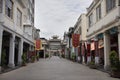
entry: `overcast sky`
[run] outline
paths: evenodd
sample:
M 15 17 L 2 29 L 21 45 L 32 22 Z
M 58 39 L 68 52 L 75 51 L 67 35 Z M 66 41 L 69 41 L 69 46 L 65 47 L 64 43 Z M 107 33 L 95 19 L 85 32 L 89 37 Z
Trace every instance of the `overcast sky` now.
M 52 37 L 50 36 L 57 35 L 61 38 L 62 38 L 65 31 L 68 31 L 69 27 L 73 27 L 75 24 L 77 20 L 81 13 L 85 13 L 86 12 L 86 8 L 89 6 L 92 1 L 93 0 L 35 0 L 35 27 L 39 28 L 41 30 L 40 35 L 40 37 L 44 37 L 48 39 Z

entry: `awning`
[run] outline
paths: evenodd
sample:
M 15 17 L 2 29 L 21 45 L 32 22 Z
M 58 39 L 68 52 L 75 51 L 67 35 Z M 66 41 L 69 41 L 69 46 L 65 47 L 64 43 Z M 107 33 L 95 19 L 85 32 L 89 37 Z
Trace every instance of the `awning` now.
M 103 37 L 103 33 L 99 34 L 97 36 L 98 39 L 102 39 Z

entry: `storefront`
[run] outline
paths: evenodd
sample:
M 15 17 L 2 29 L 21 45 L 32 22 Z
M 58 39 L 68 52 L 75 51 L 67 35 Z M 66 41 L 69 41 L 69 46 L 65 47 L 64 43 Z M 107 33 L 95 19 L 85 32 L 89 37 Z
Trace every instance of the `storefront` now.
M 108 32 L 110 36 L 110 50 L 113 51 L 113 50 L 117 52 L 118 54 L 118 38 L 117 27 L 114 27 L 110 29 L 109 28 Z
M 99 65 L 103 66 L 104 64 L 104 41 L 102 37 L 100 40 L 99 38 L 98 44 L 98 48 L 99 60 Z
M 95 42 L 93 40 L 91 43 L 91 61 L 95 61 Z
M 90 41 L 88 41 L 87 44 L 87 56 L 86 54 L 87 58 L 87 62 L 88 64 L 91 60 L 91 55 L 90 54 L 91 50 Z

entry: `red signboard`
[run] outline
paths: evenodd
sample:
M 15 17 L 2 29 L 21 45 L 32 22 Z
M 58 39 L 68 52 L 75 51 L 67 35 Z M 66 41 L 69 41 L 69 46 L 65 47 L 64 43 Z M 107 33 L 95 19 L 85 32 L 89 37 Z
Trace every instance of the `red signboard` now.
M 80 34 L 72 34 L 72 44 L 74 47 L 78 47 L 79 45 L 80 38 Z
M 35 43 L 35 50 L 40 50 L 41 46 L 41 40 L 36 40 Z

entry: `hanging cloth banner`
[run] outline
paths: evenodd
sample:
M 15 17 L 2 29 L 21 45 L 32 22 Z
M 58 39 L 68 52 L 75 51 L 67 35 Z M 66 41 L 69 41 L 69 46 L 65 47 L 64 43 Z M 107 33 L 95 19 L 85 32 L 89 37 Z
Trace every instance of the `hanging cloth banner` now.
M 41 48 L 41 40 L 39 39 L 37 40 L 35 40 L 35 50 L 40 50 Z
M 91 45 L 91 50 L 95 50 L 95 42 L 92 42 Z
M 73 47 L 78 47 L 79 45 L 80 38 L 80 34 L 72 34 L 72 43 Z

